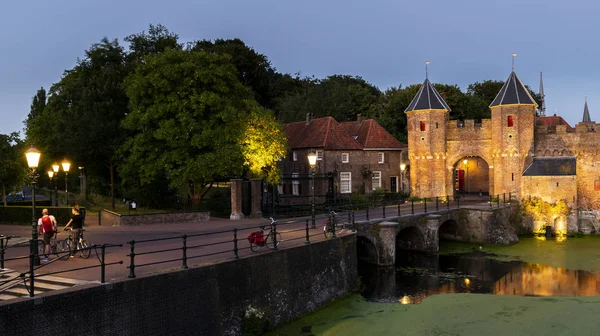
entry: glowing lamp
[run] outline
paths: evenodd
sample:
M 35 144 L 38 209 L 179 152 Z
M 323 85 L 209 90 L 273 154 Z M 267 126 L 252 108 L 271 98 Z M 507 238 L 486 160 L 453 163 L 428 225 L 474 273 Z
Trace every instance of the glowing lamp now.
M 403 304 L 410 304 L 411 302 L 411 298 L 408 296 L 404 296 L 400 299 L 400 303 Z
M 60 166 L 59 165 L 55 163 L 55 164 L 52 165 L 52 169 L 55 174 L 57 174 L 59 171 Z
M 308 154 L 308 159 L 310 167 L 313 168 L 315 167 L 317 159 L 317 155 L 316 152 L 313 151 Z
M 467 159 L 464 159 L 463 162 L 464 165 L 467 165 L 468 161 Z
M 63 171 L 67 172 L 68 174 L 70 167 L 71 164 L 67 161 L 65 161 L 67 160 L 63 161 L 61 165 L 62 165 Z
M 469 286 L 471 281 L 469 280 L 471 279 L 465 278 L 464 281 L 465 285 L 468 286 Z
M 54 175 L 54 171 L 52 170 L 48 170 L 47 173 L 50 179 L 52 179 Z
M 25 153 L 27 161 L 29 168 L 37 168 L 41 154 L 41 152 L 39 151 L 32 145 L 30 149 L 25 152 L 27 153 Z
M 402 172 L 404 172 L 406 168 L 406 164 L 402 163 L 401 165 L 400 163 L 400 168 Z

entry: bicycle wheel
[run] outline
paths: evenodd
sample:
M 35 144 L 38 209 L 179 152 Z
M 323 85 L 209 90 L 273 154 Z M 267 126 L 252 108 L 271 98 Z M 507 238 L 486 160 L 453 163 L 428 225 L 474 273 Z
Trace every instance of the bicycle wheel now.
M 278 246 L 282 239 L 281 235 L 278 231 L 275 236 L 271 230 L 267 236 L 265 242 L 267 248 L 272 249 L 273 249 L 277 246 Z M 276 236 L 276 240 L 275 242 L 275 238 Z
M 80 256 L 85 259 L 89 258 L 91 251 L 89 242 L 86 240 L 82 240 L 80 244 L 79 243 L 80 252 Z
M 251 251 L 256 252 L 260 249 L 260 245 L 255 243 L 253 240 L 251 243 L 250 241 L 250 247 Z
M 62 251 L 64 251 L 66 252 L 71 250 L 71 245 L 72 239 L 70 238 L 66 238 L 62 243 Z
M 37 252 L 39 257 L 41 258 L 45 257 L 45 244 L 43 240 L 37 240 Z
M 65 241 L 57 241 L 55 247 L 54 245 L 54 250 L 55 248 L 56 252 L 54 252 L 60 260 L 67 260 L 69 257 L 68 249 L 65 249 Z
M 324 227 L 324 234 L 325 238 L 330 238 L 332 235 L 332 231 L 328 229 L 327 225 L 325 226 Z

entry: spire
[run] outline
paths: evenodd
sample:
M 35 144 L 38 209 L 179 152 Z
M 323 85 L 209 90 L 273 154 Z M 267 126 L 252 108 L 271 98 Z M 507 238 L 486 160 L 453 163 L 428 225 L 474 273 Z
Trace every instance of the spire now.
M 517 55 L 517 53 L 513 53 L 512 56 L 512 70 L 514 73 L 514 64 L 515 58 Z
M 583 117 L 583 122 L 591 122 L 591 118 L 590 118 L 588 106 L 587 101 L 587 95 L 585 98 L 584 112 Z
M 533 98 L 532 98 L 527 89 L 519 79 L 514 71 L 512 71 L 507 80 L 489 107 L 505 105 L 521 104 L 526 105 L 533 105 L 537 107 L 537 104 Z
M 427 77 L 416 95 L 404 112 L 409 112 L 419 110 L 443 110 L 450 111 L 450 108 L 428 79 Z
M 431 62 L 427 61 L 424 63 L 426 64 L 425 68 L 426 72 L 426 79 L 428 79 L 428 66 L 430 63 Z
M 541 105 L 538 109 L 538 115 L 541 116 L 545 116 L 546 105 L 545 104 L 545 96 L 544 92 L 543 83 L 542 72 L 540 72 L 540 86 L 539 93 L 541 97 Z

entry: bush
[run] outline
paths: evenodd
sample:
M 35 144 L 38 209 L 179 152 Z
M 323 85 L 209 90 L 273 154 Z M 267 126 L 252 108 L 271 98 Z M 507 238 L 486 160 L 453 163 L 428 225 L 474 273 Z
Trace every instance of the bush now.
M 31 206 L 9 206 L 7 207 L 0 207 L 0 224 L 32 225 L 32 211 Z M 56 217 L 58 225 L 64 225 L 68 222 L 72 215 L 71 211 L 71 207 L 52 207 L 48 206 L 44 207 L 40 207 L 36 206 L 36 220 L 42 216 L 42 209 L 47 208 L 50 214 Z M 80 207 L 82 217 L 85 217 L 85 208 Z

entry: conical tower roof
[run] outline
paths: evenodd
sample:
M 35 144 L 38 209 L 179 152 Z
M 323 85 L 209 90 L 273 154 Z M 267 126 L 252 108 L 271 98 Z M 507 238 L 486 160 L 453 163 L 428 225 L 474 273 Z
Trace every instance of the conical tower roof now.
M 404 112 L 409 112 L 419 110 L 443 110 L 450 111 L 451 109 L 445 101 L 441 96 L 435 89 L 431 82 L 426 78 L 423 84 L 409 105 Z
M 524 104 L 535 105 L 537 108 L 537 104 L 530 94 L 526 87 L 522 83 L 513 70 L 505 83 L 489 107 L 505 105 Z
M 583 119 L 582 121 L 585 122 L 591 122 L 591 120 L 588 107 L 587 100 L 587 96 L 585 100 L 584 110 Z

